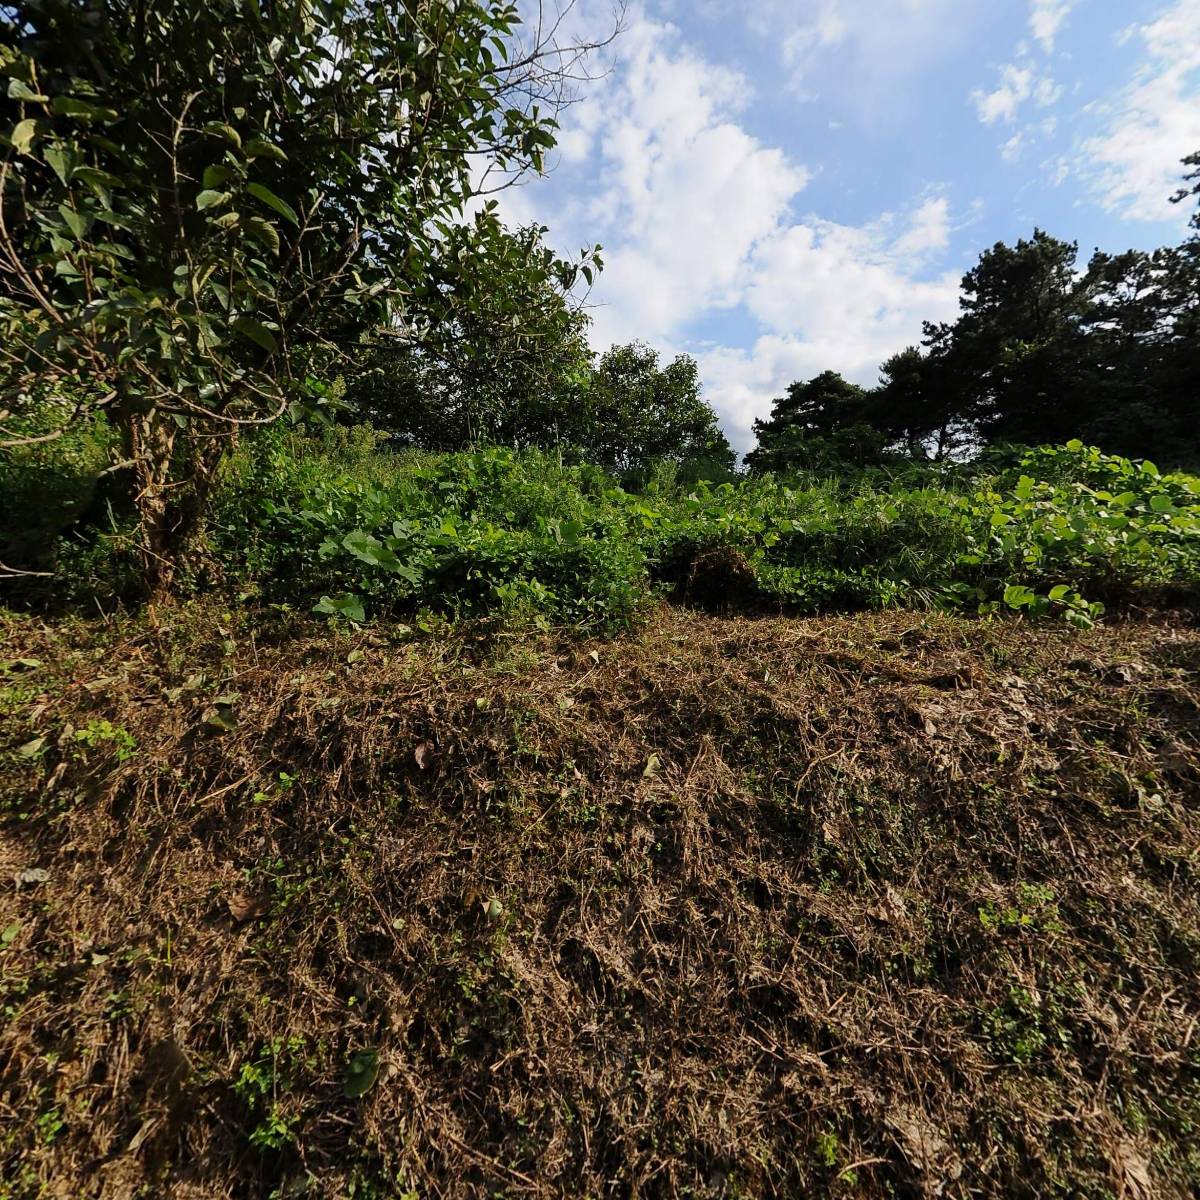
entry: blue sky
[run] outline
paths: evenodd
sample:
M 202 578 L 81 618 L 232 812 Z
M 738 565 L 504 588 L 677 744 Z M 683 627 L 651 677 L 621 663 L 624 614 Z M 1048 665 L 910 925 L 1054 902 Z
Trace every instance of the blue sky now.
M 1179 159 L 1200 149 L 1200 0 L 644 0 L 628 8 L 624 31 L 610 53 L 609 69 L 564 116 L 560 146 L 549 177 L 504 194 L 509 221 L 540 220 L 561 251 L 603 242 L 607 267 L 591 296 L 595 348 L 640 337 L 668 355 L 687 351 L 699 360 L 706 393 L 739 450 L 752 445 L 751 423 L 791 381 L 831 367 L 862 383 L 873 383 L 881 358 L 919 339 L 922 320 L 950 317 L 956 310 L 958 280 L 984 247 L 1042 229 L 1080 243 L 1081 260 L 1096 246 L 1114 250 L 1178 242 L 1186 230 L 1187 210 L 1167 202 L 1180 177 Z M 606 0 L 580 0 L 574 14 L 582 29 L 602 27 L 611 10 Z

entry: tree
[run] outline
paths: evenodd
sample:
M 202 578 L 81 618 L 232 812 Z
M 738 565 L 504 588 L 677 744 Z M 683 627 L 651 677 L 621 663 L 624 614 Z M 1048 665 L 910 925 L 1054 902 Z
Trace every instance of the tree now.
M 562 412 L 558 430 L 562 441 L 575 447 L 588 460 L 624 476 L 644 476 L 655 461 L 667 461 L 715 472 L 730 471 L 736 458 L 710 405 L 702 399 L 697 363 L 690 357 L 682 354 L 661 368 L 658 353 L 643 342 L 611 347 L 601 358 L 568 411 Z
M 955 390 L 948 379 L 945 363 L 936 357 L 924 354 L 914 345 L 886 359 L 880 367 L 880 386 L 869 394 L 866 415 L 871 425 L 885 432 L 909 458 L 941 461 L 969 438 L 969 430 L 955 413 Z
M 267 7 L 249 0 L 96 5 L 85 0 L 23 0 L 0 9 L 0 68 L 9 80 L 7 110 L 0 119 L 0 329 L 8 384 L 0 418 L 0 436 L 18 443 L 21 413 L 46 401 L 63 406 L 64 426 L 101 410 L 121 429 L 140 520 L 140 547 L 147 584 L 157 591 L 169 586 L 180 548 L 199 526 L 220 456 L 237 431 L 321 398 L 307 367 L 333 327 L 343 335 L 398 323 L 415 345 L 444 325 L 447 294 L 468 305 L 481 300 L 477 289 L 447 289 L 446 280 L 479 258 L 468 248 L 497 242 L 498 219 L 490 210 L 463 233 L 460 214 L 471 195 L 541 167 L 554 140 L 554 114 L 588 47 L 560 47 L 551 31 L 534 45 L 522 44 L 517 5 L 499 0 L 280 0 Z M 569 285 L 574 267 L 530 258 L 515 267 L 555 286 Z
M 774 401 L 770 419 L 754 421 L 754 429 L 759 445 L 746 456 L 746 465 L 755 473 L 776 472 L 781 473 L 849 463 L 860 466 L 880 461 L 889 436 L 869 423 L 870 398 L 864 389 L 847 381 L 837 372 L 825 371 L 810 380 L 791 384 L 784 396 Z
M 1193 196 L 1200 197 L 1200 150 L 1182 160 L 1183 165 L 1190 169 L 1184 173 L 1184 185 L 1172 196 L 1172 202 L 1177 203 L 1183 202 Z M 1200 232 L 1200 207 L 1192 216 L 1190 223 L 1192 228 Z
M 1065 441 L 1078 434 L 1082 396 L 1075 384 L 1080 349 L 1074 335 L 1079 300 L 1075 274 L 1077 247 L 1036 229 L 1030 240 L 1019 239 L 1014 248 L 1000 242 L 985 252 L 962 280 L 961 314 L 953 326 L 927 328 L 927 345 L 956 392 L 951 405 L 960 415 L 976 422 L 987 440 L 1024 442 Z
M 364 361 L 352 368 L 347 399 L 352 413 L 393 434 L 398 444 L 447 451 L 482 442 L 522 447 L 555 441 L 565 413 L 571 411 L 592 364 L 586 340 L 587 315 L 570 291 L 575 272 L 544 245 L 545 227 L 532 226 L 513 233 L 498 227 L 485 237 L 466 227 L 457 227 L 433 268 L 438 277 L 437 301 L 430 298 L 428 327 L 418 339 L 401 328 L 370 340 L 359 351 Z M 589 280 L 600 263 L 598 246 L 585 270 Z

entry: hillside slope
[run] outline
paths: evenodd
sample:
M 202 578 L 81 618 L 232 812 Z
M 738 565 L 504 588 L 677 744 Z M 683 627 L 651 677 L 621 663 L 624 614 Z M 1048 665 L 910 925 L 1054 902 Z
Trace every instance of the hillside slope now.
M 663 609 L 638 636 L 587 644 L 554 635 L 387 630 L 337 634 L 312 622 L 191 607 L 100 624 L 3 618 L 0 753 L 3 1025 L 0 1029 L 0 1197 L 363 1197 L 1187 1196 L 1200 1184 L 1200 631 L 1180 621 L 1114 623 L 1091 630 L 902 613 L 796 620 L 726 620 Z

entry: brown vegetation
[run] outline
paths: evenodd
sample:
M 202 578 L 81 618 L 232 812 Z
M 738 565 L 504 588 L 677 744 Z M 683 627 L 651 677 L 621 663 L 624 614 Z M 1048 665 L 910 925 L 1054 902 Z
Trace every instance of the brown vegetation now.
M 552 635 L 355 633 L 190 608 L 103 625 L 6 618 L 0 709 L 1 868 L 0 1197 L 346 1197 L 1189 1196 L 1200 1184 L 1200 633 L 1180 623 L 1124 624 L 1090 630 L 897 613 L 807 620 L 723 620 L 662 610 L 637 637 L 586 644 Z

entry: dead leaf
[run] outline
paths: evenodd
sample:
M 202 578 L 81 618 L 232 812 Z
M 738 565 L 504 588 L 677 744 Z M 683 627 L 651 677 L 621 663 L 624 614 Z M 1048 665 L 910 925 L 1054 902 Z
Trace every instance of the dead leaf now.
M 1183 745 L 1175 740 L 1168 740 L 1160 749 L 1159 753 L 1162 769 L 1169 772 L 1186 772 L 1190 765 L 1189 757 Z
M 48 739 L 44 736 L 39 736 L 23 744 L 18 748 L 17 752 L 19 756 L 32 759 L 40 755 L 42 751 L 45 747 Z
M 1146 1158 L 1132 1142 L 1125 1140 L 1117 1145 L 1114 1155 L 1114 1165 L 1117 1176 L 1117 1194 L 1119 1198 L 1128 1197 L 1132 1200 L 1149 1200 L 1156 1194 Z
M 924 1189 L 927 1195 L 942 1195 L 949 1184 L 957 1180 L 962 1174 L 963 1164 L 944 1132 L 921 1110 L 907 1106 L 895 1106 L 885 1115 L 884 1122 L 895 1136 L 898 1145 L 908 1161 L 924 1175 Z
M 247 922 L 265 914 L 269 910 L 270 904 L 269 897 L 260 892 L 245 892 L 239 891 L 229 895 L 226 901 L 231 915 L 239 922 Z
M 642 774 L 644 778 L 653 778 L 657 776 L 661 769 L 661 760 L 657 754 L 651 754 L 648 759 Z
M 15 872 L 13 876 L 14 883 L 19 887 L 35 885 L 48 882 L 50 878 L 50 872 L 43 868 L 25 868 Z
M 419 769 L 423 770 L 427 770 L 436 754 L 436 749 L 434 745 L 431 741 L 423 741 L 416 746 L 414 750 L 414 758 Z

